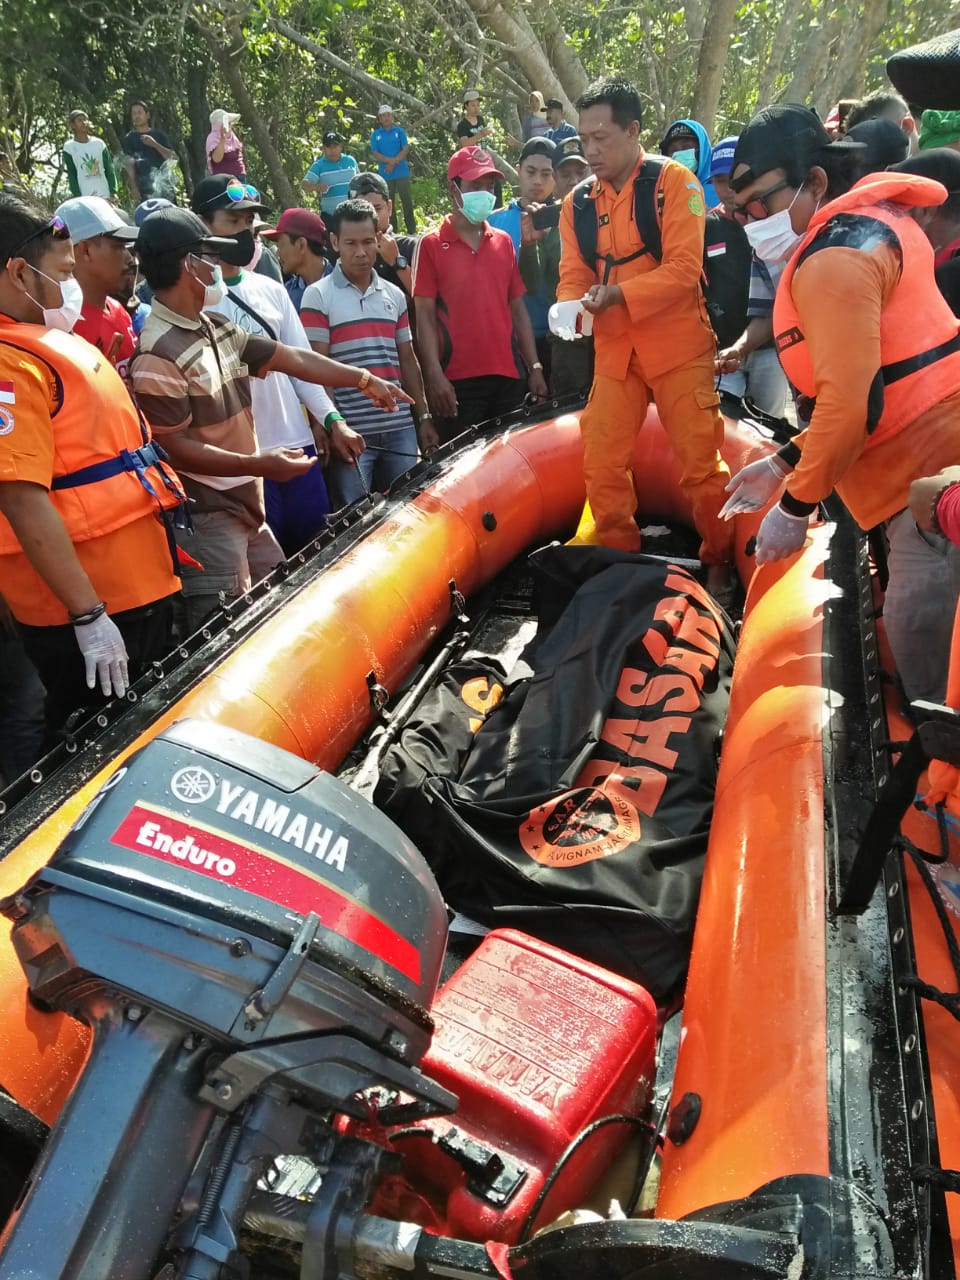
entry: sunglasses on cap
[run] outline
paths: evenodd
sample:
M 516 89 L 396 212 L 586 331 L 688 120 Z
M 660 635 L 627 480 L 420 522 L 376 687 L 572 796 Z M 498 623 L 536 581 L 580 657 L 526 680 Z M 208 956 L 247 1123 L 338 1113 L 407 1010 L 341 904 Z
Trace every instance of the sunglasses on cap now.
M 755 195 L 743 205 L 735 205 L 731 211 L 732 218 L 742 225 L 748 222 L 761 220 L 771 215 L 771 211 L 765 202 L 774 194 L 780 191 L 791 187 L 791 183 L 786 180 L 781 180 L 763 192 Z
M 241 183 L 239 180 L 233 179 L 225 187 L 224 194 L 233 202 L 238 202 L 245 199 L 260 201 L 260 195 L 258 191 L 255 187 Z
M 64 220 L 58 216 L 54 216 L 50 221 L 35 229 L 14 246 L 3 262 L 4 266 L 12 259 L 20 255 L 21 251 L 29 244 L 49 234 L 56 240 L 65 240 L 70 238 L 70 233 Z

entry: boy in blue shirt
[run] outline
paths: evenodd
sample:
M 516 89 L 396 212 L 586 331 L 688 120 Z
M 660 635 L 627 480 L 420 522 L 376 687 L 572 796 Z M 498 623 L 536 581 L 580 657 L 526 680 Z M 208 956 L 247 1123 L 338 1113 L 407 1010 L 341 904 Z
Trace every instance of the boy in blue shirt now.
M 405 130 L 395 124 L 392 109 L 388 104 L 381 104 L 377 114 L 378 128 L 371 134 L 370 145 L 371 157 L 377 162 L 379 175 L 387 182 L 390 198 L 393 203 L 391 222 L 395 233 L 399 231 L 397 207 L 399 200 L 402 204 L 406 230 L 409 235 L 415 235 L 417 230 L 412 198 L 410 169 L 407 159 L 409 151 L 409 141 Z
M 314 161 L 301 183 L 304 190 L 311 193 L 319 193 L 322 215 L 332 215 L 340 203 L 348 198 L 349 183 L 353 174 L 348 172 L 342 180 L 329 183 L 323 175 L 327 174 L 339 176 L 347 171 L 359 172 L 358 162 L 351 156 L 343 153 L 343 140 L 340 134 L 333 130 L 329 130 L 323 134 L 323 154 Z

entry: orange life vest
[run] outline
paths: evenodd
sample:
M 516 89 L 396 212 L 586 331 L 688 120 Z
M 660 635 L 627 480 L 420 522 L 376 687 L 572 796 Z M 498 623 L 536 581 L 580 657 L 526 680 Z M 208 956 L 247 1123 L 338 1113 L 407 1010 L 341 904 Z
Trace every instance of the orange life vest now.
M 908 210 L 942 204 L 946 193 L 941 184 L 915 175 L 871 174 L 815 214 L 798 249 L 788 263 L 778 285 L 773 314 L 776 347 L 786 375 L 801 394 L 816 396 L 816 380 L 799 313 L 791 293 L 795 273 L 812 254 L 838 246 L 870 253 L 882 244 L 890 245 L 901 261 L 900 281 L 881 313 L 880 338 L 882 364 L 871 386 L 866 407 L 867 448 L 898 433 L 934 405 L 960 389 L 960 324 L 937 288 L 934 277 L 932 246 Z
M 75 545 L 115 531 L 153 511 L 163 514 L 184 505 L 187 499 L 175 473 L 167 464 L 165 453 L 152 440 L 148 426 L 112 365 L 95 347 L 79 337 L 33 324 L 1 323 L 0 344 L 23 354 L 24 365 L 40 366 L 48 376 L 55 404 L 51 412 L 54 450 L 53 479 L 49 496 Z M 20 545 L 7 519 L 0 514 L 0 555 L 20 552 Z

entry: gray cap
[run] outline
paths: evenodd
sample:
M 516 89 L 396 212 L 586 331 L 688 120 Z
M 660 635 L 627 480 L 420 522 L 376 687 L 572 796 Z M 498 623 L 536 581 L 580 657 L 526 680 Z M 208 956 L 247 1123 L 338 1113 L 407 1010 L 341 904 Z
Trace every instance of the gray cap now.
M 75 243 L 101 236 L 108 236 L 131 243 L 137 240 L 139 230 L 125 221 L 108 201 L 100 197 L 91 196 L 68 199 L 56 209 L 55 214 L 66 224 L 71 240 Z

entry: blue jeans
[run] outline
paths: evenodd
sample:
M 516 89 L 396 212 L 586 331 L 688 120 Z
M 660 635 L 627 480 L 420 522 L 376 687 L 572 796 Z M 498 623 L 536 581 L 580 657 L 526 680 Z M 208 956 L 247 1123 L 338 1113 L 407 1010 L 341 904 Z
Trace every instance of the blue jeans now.
M 386 492 L 398 477 L 414 466 L 419 458 L 418 443 L 414 426 L 411 421 L 407 426 L 397 427 L 387 426 L 379 430 L 366 430 L 364 434 L 365 450 L 355 465 L 348 464 L 335 457 L 331 458 L 328 474 L 328 484 L 332 501 L 336 508 L 343 507 L 371 492 Z

